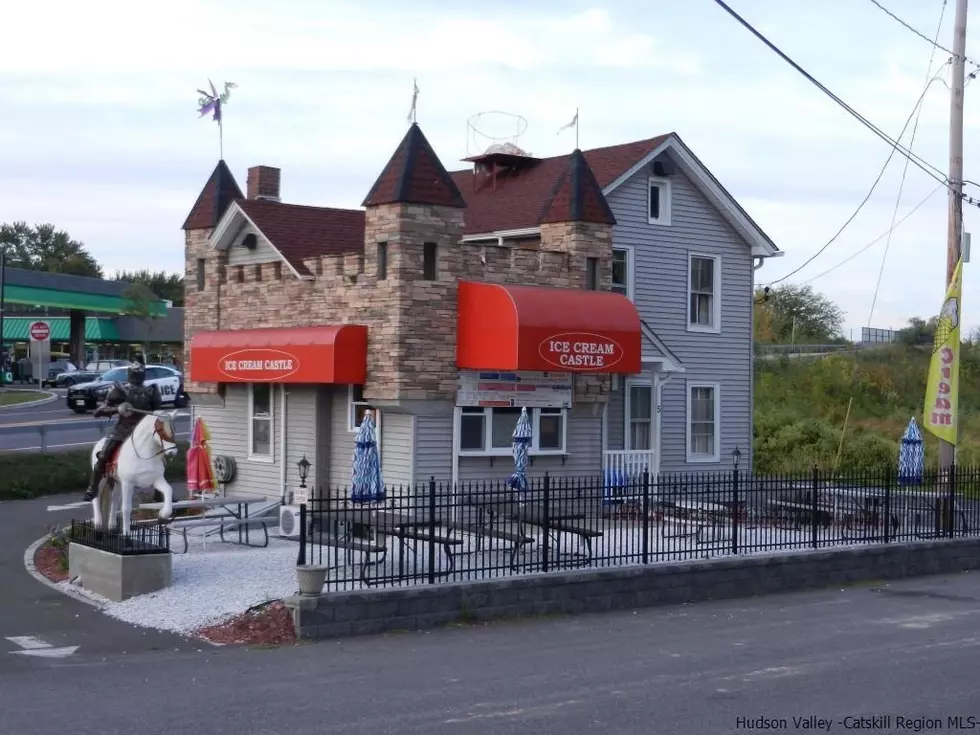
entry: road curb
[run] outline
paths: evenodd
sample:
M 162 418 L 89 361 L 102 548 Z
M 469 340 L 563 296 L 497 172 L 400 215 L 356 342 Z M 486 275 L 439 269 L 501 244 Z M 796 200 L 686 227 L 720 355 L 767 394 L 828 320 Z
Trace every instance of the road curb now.
M 37 570 L 33 560 L 36 552 L 48 539 L 48 536 L 44 536 L 34 542 L 25 550 L 24 559 L 24 565 L 27 572 L 38 581 L 56 591 L 91 606 L 100 611 L 102 610 L 102 606 L 96 601 L 71 588 L 70 586 L 64 587 L 54 582 L 46 577 Z
M 3 390 L 11 392 L 39 392 L 44 393 L 48 396 L 42 399 L 9 405 L 0 407 L 0 416 L 5 411 L 12 409 L 44 405 L 59 400 L 60 396 L 47 390 L 12 388 L 4 388 Z

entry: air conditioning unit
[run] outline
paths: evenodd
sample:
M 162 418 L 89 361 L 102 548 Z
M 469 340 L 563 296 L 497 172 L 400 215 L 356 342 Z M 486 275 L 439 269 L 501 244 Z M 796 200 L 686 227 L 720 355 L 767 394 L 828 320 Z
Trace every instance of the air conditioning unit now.
M 279 524 L 279 536 L 285 538 L 299 539 L 301 533 L 300 524 L 300 510 L 299 506 L 291 505 L 285 505 L 280 507 Z

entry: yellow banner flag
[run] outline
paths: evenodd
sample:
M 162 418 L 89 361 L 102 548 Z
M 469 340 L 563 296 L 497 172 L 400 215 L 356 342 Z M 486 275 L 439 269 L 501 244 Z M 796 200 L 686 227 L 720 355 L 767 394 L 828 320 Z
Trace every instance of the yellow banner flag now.
M 937 437 L 953 445 L 957 443 L 959 369 L 960 365 L 960 342 L 962 278 L 962 259 L 957 263 L 952 280 L 947 289 L 945 300 L 938 320 L 926 389 L 923 427 Z

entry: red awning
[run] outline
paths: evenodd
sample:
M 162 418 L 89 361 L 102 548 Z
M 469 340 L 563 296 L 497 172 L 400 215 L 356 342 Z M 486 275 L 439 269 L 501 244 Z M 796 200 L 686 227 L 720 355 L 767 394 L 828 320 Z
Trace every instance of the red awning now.
M 639 316 L 632 302 L 622 295 L 609 292 L 467 282 L 460 282 L 458 290 L 457 339 L 457 368 L 487 370 L 635 374 L 641 372 L 641 328 Z
M 366 376 L 367 328 L 359 325 L 341 325 L 288 328 L 274 328 L 200 332 L 192 336 L 190 355 L 190 378 L 198 382 L 248 382 L 343 384 L 364 384 Z

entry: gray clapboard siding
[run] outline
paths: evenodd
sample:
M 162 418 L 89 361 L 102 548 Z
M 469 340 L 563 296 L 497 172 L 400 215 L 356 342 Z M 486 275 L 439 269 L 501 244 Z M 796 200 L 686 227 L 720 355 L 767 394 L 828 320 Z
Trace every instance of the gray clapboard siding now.
M 277 461 L 273 463 L 248 460 L 248 394 L 246 385 L 227 385 L 224 408 L 208 406 L 195 406 L 193 415 L 202 417 L 210 429 L 212 437 L 212 456 L 229 455 L 235 459 L 237 469 L 234 481 L 227 486 L 227 493 L 237 495 L 254 495 L 266 497 L 278 497 L 280 493 L 279 446 L 279 399 L 277 390 L 274 397 L 274 457 Z
M 569 412 L 566 440 L 567 456 L 563 465 L 561 457 L 544 455 L 533 457 L 533 465 L 528 469 L 531 475 L 539 477 L 547 472 L 554 477 L 576 476 L 586 478 L 596 478 L 601 475 L 602 461 L 601 405 L 594 410 L 593 404 L 579 404 Z M 493 458 L 493 467 L 488 457 L 464 457 L 459 458 L 459 477 L 461 483 L 485 480 L 505 480 L 514 472 L 514 465 L 511 456 L 498 456 Z
M 334 490 L 340 490 L 343 497 L 349 491 L 356 433 L 349 431 L 349 391 L 347 386 L 336 386 L 331 391 L 331 435 L 329 451 L 329 468 L 328 473 L 330 487 Z
M 381 453 L 383 477 L 386 486 L 390 488 L 406 488 L 412 485 L 413 475 L 414 416 L 407 413 L 397 413 L 382 410 L 382 438 Z
M 245 227 L 237 236 L 234 243 L 228 250 L 228 265 L 231 266 L 273 262 L 282 260 L 281 256 L 262 234 L 254 231 L 249 227 Z M 245 235 L 251 233 L 257 234 L 256 247 L 252 249 L 245 248 L 241 243 Z
M 298 464 L 304 455 L 311 464 L 317 460 L 316 436 L 315 432 L 317 420 L 316 387 L 307 385 L 285 385 L 287 408 L 286 488 L 290 490 L 300 485 Z M 307 483 L 308 487 L 315 477 L 315 468 L 311 467 Z
M 730 452 L 738 445 L 746 459 L 750 456 L 752 429 L 751 381 L 752 377 L 752 295 L 753 273 L 750 248 L 682 172 L 671 176 L 671 226 L 661 226 L 648 224 L 648 177 L 640 173 L 609 194 L 609 201 L 618 224 L 614 227 L 613 244 L 633 246 L 635 303 L 641 316 L 681 361 L 686 372 L 671 379 L 663 388 L 661 472 L 701 471 L 730 466 Z M 720 382 L 720 464 L 686 463 L 686 381 Z M 721 330 L 718 334 L 687 331 L 688 299 L 688 255 L 692 252 L 716 256 L 721 259 Z M 623 421 L 620 408 L 620 416 L 610 415 L 610 424 Z
M 607 451 L 619 451 L 625 449 L 624 439 L 625 423 L 625 407 L 626 383 L 624 378 L 620 378 L 618 389 L 610 393 L 607 414 Z

